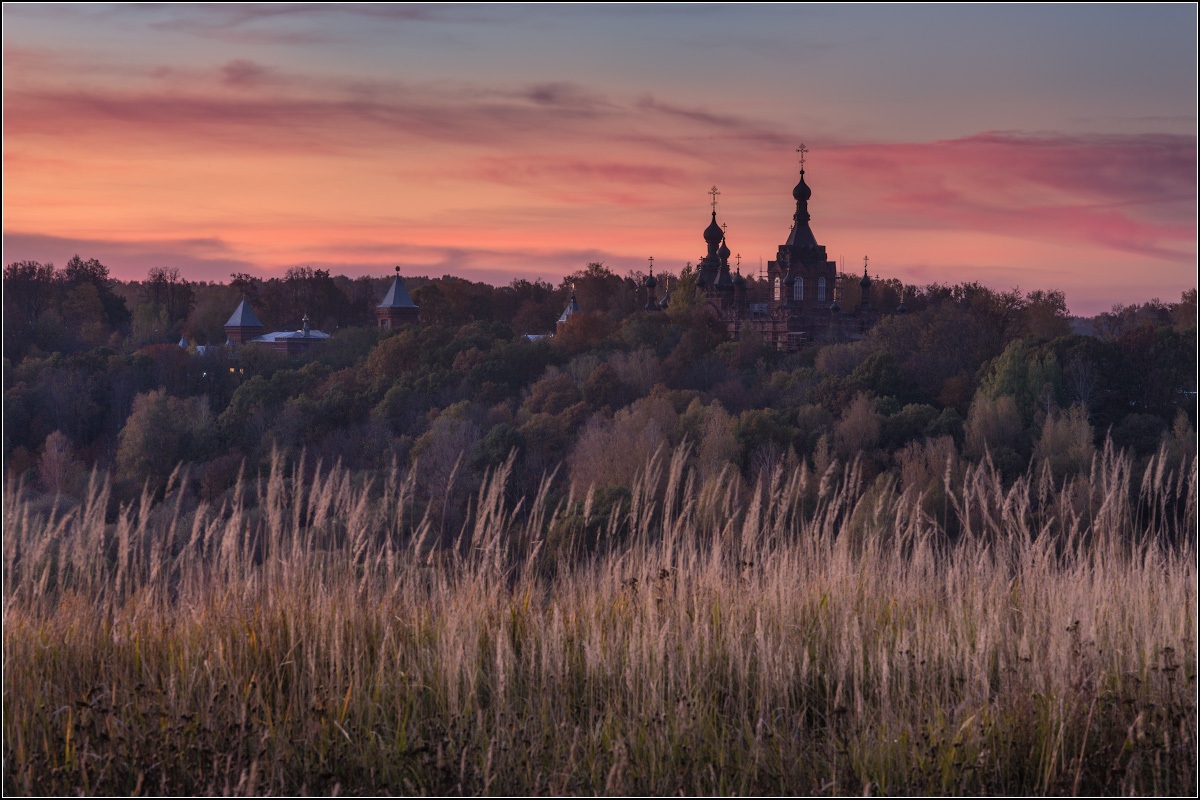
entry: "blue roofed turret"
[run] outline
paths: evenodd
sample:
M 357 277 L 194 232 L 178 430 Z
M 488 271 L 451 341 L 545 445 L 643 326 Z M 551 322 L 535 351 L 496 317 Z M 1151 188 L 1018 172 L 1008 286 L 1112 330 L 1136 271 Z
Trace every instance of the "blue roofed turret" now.
M 397 273 L 393 281 L 378 308 L 417 308 L 406 289 L 397 269 Z
M 226 322 L 224 327 L 263 327 L 263 325 L 254 313 L 247 301 L 243 300 L 237 307 L 228 321 Z

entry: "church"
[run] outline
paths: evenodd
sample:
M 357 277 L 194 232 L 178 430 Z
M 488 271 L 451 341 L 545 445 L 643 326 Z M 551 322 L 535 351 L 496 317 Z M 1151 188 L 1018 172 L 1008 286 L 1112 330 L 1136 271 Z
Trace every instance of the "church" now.
M 702 234 L 708 251 L 698 262 L 697 292 L 725 325 L 730 338 L 736 340 L 753 329 L 763 341 L 785 350 L 795 350 L 803 344 L 862 333 L 878 321 L 879 313 L 869 302 L 871 282 L 865 267 L 861 285 L 863 302 L 852 311 L 843 311 L 835 298 L 837 275 L 836 263 L 828 258 L 825 247 L 819 244 L 810 226 L 809 201 L 813 194 L 805 179 L 802 144 L 800 177 L 792 193 L 796 206 L 791 230 L 785 242 L 779 246 L 775 259 L 768 262 L 755 294 L 751 296 L 738 264 L 736 273 L 731 271 L 729 260 L 731 253 L 724 228 L 717 221 L 716 197 L 719 193 L 715 186 L 709 191 L 713 197 L 711 222 Z

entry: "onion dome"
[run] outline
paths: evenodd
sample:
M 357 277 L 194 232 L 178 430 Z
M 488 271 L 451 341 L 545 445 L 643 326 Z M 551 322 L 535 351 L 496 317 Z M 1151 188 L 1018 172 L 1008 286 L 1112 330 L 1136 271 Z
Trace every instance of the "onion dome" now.
M 657 281 L 653 274 L 652 270 L 649 275 L 644 279 L 644 283 L 645 287 L 652 289 L 657 286 Z
M 741 275 L 739 266 L 733 280 L 733 285 L 736 287 L 741 288 L 745 286 L 745 279 Z
M 660 308 L 664 310 L 668 308 L 670 301 L 671 293 L 669 281 L 669 276 L 668 276 L 664 295 L 659 304 Z
M 722 236 L 720 248 L 718 251 L 719 256 L 723 262 L 727 261 L 731 254 L 731 252 L 727 245 L 723 236 Z
M 905 314 L 909 312 L 902 300 L 901 303 L 897 306 L 896 311 L 897 314 Z
M 801 170 L 799 183 L 795 187 L 793 191 L 793 197 L 798 202 L 807 202 L 811 197 L 811 190 L 807 185 L 804 179 L 804 171 Z
M 706 243 L 714 246 L 721 242 L 724 237 L 724 233 L 721 227 L 717 223 L 715 217 L 715 210 L 712 211 L 712 220 L 709 225 L 705 230 L 703 235 Z
M 792 273 L 791 269 L 789 269 L 783 281 L 784 284 L 790 287 L 794 285 L 796 281 L 796 276 Z
M 839 305 L 835 299 L 830 307 L 831 313 L 835 314 L 839 313 L 841 309 Z
M 869 289 L 872 285 L 872 281 L 867 272 L 866 266 L 864 266 L 864 274 L 862 278 L 859 283 L 860 287 L 865 290 Z

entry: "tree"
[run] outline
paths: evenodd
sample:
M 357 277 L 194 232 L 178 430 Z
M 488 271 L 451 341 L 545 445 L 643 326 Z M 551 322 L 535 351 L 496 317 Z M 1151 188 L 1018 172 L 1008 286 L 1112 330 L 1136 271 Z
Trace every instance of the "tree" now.
M 1066 413 L 1053 413 L 1047 417 L 1041 436 L 1034 449 L 1034 458 L 1050 472 L 1057 483 L 1070 475 L 1084 473 L 1090 468 L 1095 451 L 1093 430 L 1088 420 L 1086 410 L 1078 405 Z
M 43 312 L 52 304 L 58 276 L 52 263 L 43 264 L 33 261 L 13 262 L 6 266 L 4 272 L 4 297 L 5 315 L 18 314 L 30 325 L 35 323 Z
M 178 268 L 154 267 L 149 270 L 148 279 L 142 288 L 147 302 L 162 307 L 165 311 L 168 322 L 173 325 L 187 317 L 195 303 L 195 294 L 190 284 L 180 277 Z
M 1005 395 L 992 399 L 980 389 L 971 405 L 966 424 L 964 453 L 970 458 L 979 460 L 990 450 L 994 458 L 998 450 L 1005 449 L 1016 455 L 1024 448 L 1024 427 L 1016 403 L 1012 397 Z
M 881 416 L 876 412 L 870 398 L 864 393 L 859 393 L 844 413 L 841 420 L 836 425 L 834 439 L 837 453 L 844 461 L 849 461 L 859 454 L 865 454 L 874 449 L 879 441 L 882 424 Z
M 119 435 L 117 465 L 120 472 L 139 481 L 148 480 L 154 488 L 162 485 L 178 463 L 205 459 L 213 448 L 215 430 L 211 413 L 204 398 L 176 399 L 160 389 L 136 396 L 133 403 L 133 411 Z
M 95 287 L 103 309 L 104 323 L 114 328 L 127 326 L 130 320 L 130 314 L 124 300 L 113 292 L 108 268 L 96 259 L 83 260 L 76 254 L 68 262 L 62 273 L 62 280 L 68 291 L 84 284 L 89 284 Z
M 573 291 L 582 309 L 586 312 L 605 312 L 614 311 L 619 314 L 628 312 L 624 307 L 624 280 L 614 273 L 600 262 L 589 262 L 583 270 L 578 270 L 565 278 L 561 288 L 567 292 Z

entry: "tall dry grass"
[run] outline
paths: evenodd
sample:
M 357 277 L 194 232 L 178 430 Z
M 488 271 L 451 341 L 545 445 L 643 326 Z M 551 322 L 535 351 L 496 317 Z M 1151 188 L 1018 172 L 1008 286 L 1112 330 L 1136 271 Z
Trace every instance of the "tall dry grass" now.
M 595 521 L 592 495 L 550 507 L 550 486 L 518 505 L 506 501 L 504 468 L 486 480 L 453 547 L 434 546 L 441 533 L 414 509 L 414 475 L 394 470 L 377 485 L 360 485 L 342 469 L 319 470 L 313 480 L 278 461 L 267 479 L 241 483 L 231 504 L 186 510 L 178 475 L 160 505 L 147 496 L 106 525 L 107 483 L 96 477 L 85 501 L 67 514 L 41 513 L 20 487 L 7 486 L 4 503 L 4 788 L 6 793 L 728 793 L 1191 793 L 1196 782 L 1196 464 L 1172 472 L 1163 453 L 1140 475 L 1110 447 L 1097 454 L 1090 473 L 1056 485 L 1048 472 L 1033 472 L 1006 488 L 988 463 L 947 470 L 946 503 L 955 538 L 922 509 L 923 498 L 884 479 L 865 487 L 855 466 L 833 466 L 822 475 L 777 472 L 751 492 L 691 465 L 685 450 L 655 458 L 636 482 L 630 503 Z M 551 551 L 546 534 L 588 528 L 601 530 L 593 555 L 571 557 L 562 540 Z

